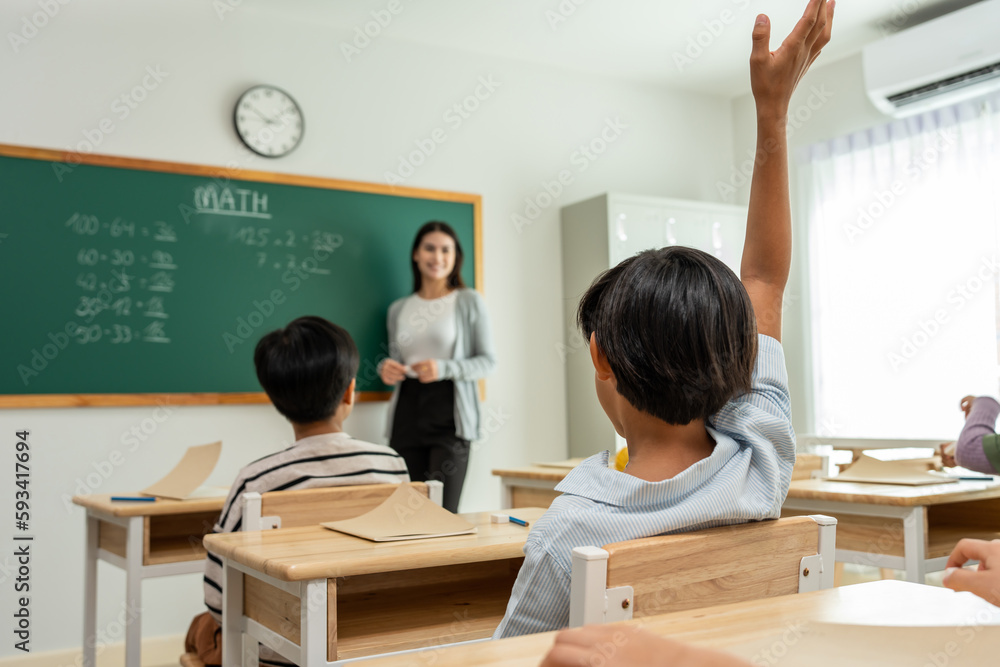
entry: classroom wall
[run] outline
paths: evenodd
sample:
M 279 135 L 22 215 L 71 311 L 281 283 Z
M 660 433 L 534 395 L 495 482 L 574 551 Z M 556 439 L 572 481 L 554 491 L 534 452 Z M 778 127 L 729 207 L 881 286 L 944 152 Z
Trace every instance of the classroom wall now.
M 392 39 L 390 28 L 347 62 L 340 45 L 351 38 L 354 26 L 326 26 L 282 4 L 188 2 L 120 3 L 113 12 L 71 3 L 18 49 L 0 48 L 0 79 L 4 92 L 0 142 L 72 150 L 89 134 L 100 139 L 99 152 L 141 158 L 240 167 L 379 182 L 438 127 L 447 137 L 404 182 L 408 185 L 483 194 L 485 293 L 498 346 L 499 368 L 487 384 L 485 410 L 494 432 L 474 450 L 462 510 L 497 508 L 500 488 L 489 469 L 566 456 L 565 387 L 558 347 L 562 340 L 558 207 L 609 190 L 719 202 L 714 182 L 729 166 L 733 152 L 733 110 L 728 99 L 673 91 L 513 61 L 456 53 Z M 78 647 L 82 630 L 83 512 L 66 501 L 78 492 L 127 492 L 151 483 L 177 461 L 185 447 L 222 438 L 225 450 L 208 483 L 227 484 L 242 464 L 290 443 L 291 432 L 270 406 L 176 407 L 165 418 L 150 407 L 109 409 L 7 410 L 0 412 L 0 431 L 10 443 L 16 430 L 31 430 L 34 555 L 32 575 L 33 652 Z M 266 81 L 288 90 L 305 110 L 305 141 L 292 155 L 274 162 L 254 157 L 239 144 L 231 125 L 232 104 L 245 88 Z M 202 608 L 200 576 L 146 582 L 144 636 L 177 635 Z M 123 573 L 101 565 L 99 630 L 114 630 L 124 594 Z M 347 426 L 355 437 L 379 440 L 385 416 L 384 404 L 359 405 Z M 0 25 L 17 26 L 32 2 L 0 7 Z M 547 204 L 544 194 L 563 169 L 573 180 Z M 123 118 L 121 100 L 146 79 L 147 90 Z M 608 140 L 605 151 L 591 161 L 579 150 L 602 135 Z M 11 586 L 11 555 L 0 556 L 0 588 Z M 144 438 L 129 450 L 122 438 L 137 428 Z M 376 4 L 358 3 L 359 25 Z M 3 233 L 16 234 L 18 221 L 2 220 Z M 445 114 L 455 105 L 467 105 L 466 117 Z M 4 364 L 14 364 L 19 351 L 4 350 Z M 11 642 L 3 643 L 0 658 L 15 656 Z M 114 124 L 111 132 L 97 130 L 106 117 Z M 11 596 L 4 595 L 2 614 L 9 613 Z M 16 313 L 7 313 L 6 326 L 16 326 Z M 520 214 L 529 224 L 514 225 L 513 214 Z M 219 18 L 215 8 L 237 5 Z
M 791 101 L 789 112 L 790 190 L 792 205 L 794 242 L 792 271 L 786 291 L 783 318 L 783 344 L 788 368 L 794 427 L 797 433 L 828 437 L 837 435 L 835 424 L 815 424 L 812 414 L 808 340 L 809 301 L 806 274 L 808 260 L 805 224 L 799 205 L 796 153 L 803 147 L 866 128 L 887 123 L 890 119 L 873 106 L 867 97 L 862 76 L 861 53 L 823 65 L 823 55 L 800 83 Z M 752 159 L 756 137 L 755 109 L 752 95 L 748 94 L 732 99 L 734 148 L 733 157 L 727 171 L 716 183 L 719 196 L 744 205 L 749 201 L 749 180 L 742 177 Z

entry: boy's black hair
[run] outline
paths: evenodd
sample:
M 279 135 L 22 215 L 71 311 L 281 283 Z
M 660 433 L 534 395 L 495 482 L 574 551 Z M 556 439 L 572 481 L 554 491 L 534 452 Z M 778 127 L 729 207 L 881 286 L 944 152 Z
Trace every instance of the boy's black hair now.
M 266 334 L 257 344 L 254 354 L 254 361 L 259 382 L 278 411 L 292 422 L 303 424 L 324 420 L 334 414 L 359 367 L 359 352 L 349 333 L 341 327 L 321 317 L 307 316 L 296 319 L 283 328 Z
M 617 391 L 633 406 L 670 424 L 681 425 L 713 415 L 731 398 L 750 391 L 751 376 L 757 353 L 757 332 L 752 303 L 737 275 L 716 257 L 696 249 L 677 246 L 641 252 L 597 277 L 581 300 L 576 319 L 585 337 L 595 333 L 597 346 L 606 355 L 617 384 Z

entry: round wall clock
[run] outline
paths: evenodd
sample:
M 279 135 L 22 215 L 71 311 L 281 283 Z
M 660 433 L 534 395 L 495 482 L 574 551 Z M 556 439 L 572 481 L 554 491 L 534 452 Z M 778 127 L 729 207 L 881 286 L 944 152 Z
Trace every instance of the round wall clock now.
M 296 148 L 300 142 L 304 131 L 304 120 L 301 110 L 293 98 L 287 93 L 276 87 L 268 85 L 257 85 L 245 91 L 237 101 L 234 112 L 234 122 L 237 133 L 246 146 L 262 156 L 275 158 L 286 155 Z

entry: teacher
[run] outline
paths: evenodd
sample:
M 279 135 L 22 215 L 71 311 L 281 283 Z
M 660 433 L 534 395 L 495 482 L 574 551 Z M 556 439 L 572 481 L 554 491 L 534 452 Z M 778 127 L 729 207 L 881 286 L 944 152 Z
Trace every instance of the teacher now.
M 476 381 L 491 373 L 496 363 L 488 315 L 483 299 L 476 291 L 465 286 L 461 273 L 464 255 L 455 231 L 445 222 L 430 221 L 418 230 L 412 247 L 411 264 L 414 284 L 413 293 L 392 303 L 388 309 L 387 322 L 390 356 L 381 363 L 378 373 L 385 384 L 396 387 L 390 402 L 387 429 L 390 444 L 405 460 L 411 479 L 415 481 L 439 480 L 443 482 L 443 507 L 456 513 L 467 470 L 471 440 L 479 439 L 481 421 Z

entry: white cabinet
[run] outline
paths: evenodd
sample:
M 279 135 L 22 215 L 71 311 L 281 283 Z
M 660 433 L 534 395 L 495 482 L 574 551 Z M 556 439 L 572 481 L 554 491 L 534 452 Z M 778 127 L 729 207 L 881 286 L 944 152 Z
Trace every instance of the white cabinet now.
M 738 274 L 745 233 L 747 209 L 739 206 L 610 193 L 561 208 L 561 224 L 565 334 L 560 353 L 565 362 L 567 390 L 569 457 L 586 457 L 605 449 L 614 451 L 624 445 L 600 406 L 596 396 L 592 366 L 587 345 L 576 326 L 576 310 L 581 296 L 600 273 L 640 251 L 674 245 L 694 247 L 716 255 Z

